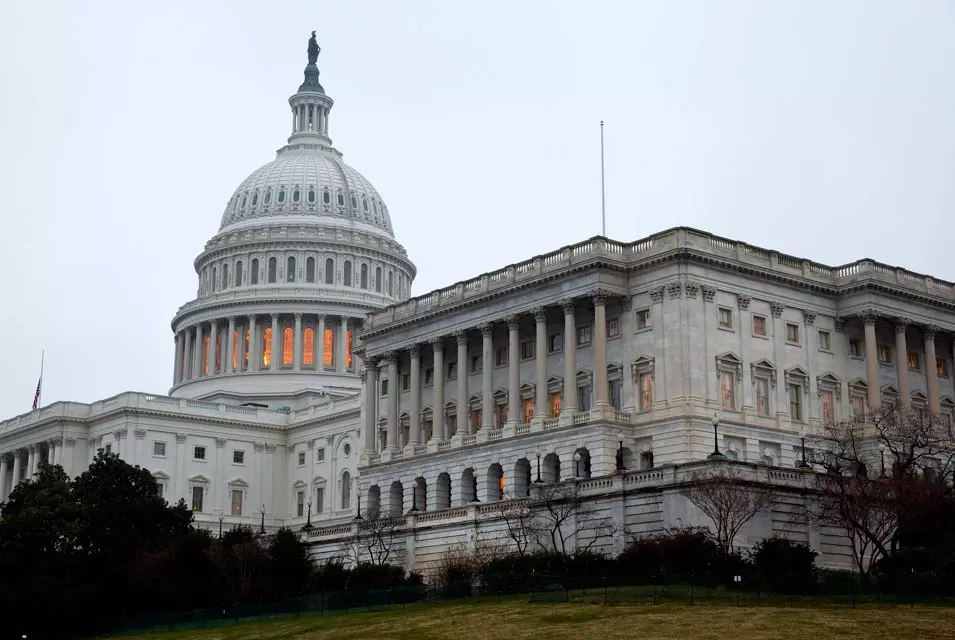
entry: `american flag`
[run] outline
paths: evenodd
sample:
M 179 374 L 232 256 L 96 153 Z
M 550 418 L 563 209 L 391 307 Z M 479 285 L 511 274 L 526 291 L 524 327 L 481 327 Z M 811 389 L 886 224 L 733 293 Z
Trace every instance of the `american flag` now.
M 32 410 L 36 410 L 38 407 L 41 394 L 42 375 L 38 382 L 33 402 L 32 406 Z

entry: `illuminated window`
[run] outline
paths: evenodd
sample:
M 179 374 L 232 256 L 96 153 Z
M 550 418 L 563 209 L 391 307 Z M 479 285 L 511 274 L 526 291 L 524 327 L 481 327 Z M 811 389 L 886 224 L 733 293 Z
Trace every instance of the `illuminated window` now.
M 234 280 L 234 286 L 238 287 L 241 285 L 243 264 L 242 261 L 237 261 L 236 266 Z
M 210 338 L 208 335 L 204 336 L 203 340 L 202 363 L 203 361 L 202 370 L 203 374 L 209 374 L 208 350 L 210 342 Z
M 294 356 L 294 330 L 290 327 L 286 327 L 283 332 L 283 351 L 282 362 L 283 366 L 287 366 L 292 365 Z
M 729 372 L 722 372 L 720 376 L 722 395 L 722 409 L 735 410 L 735 384 L 733 378 L 733 374 Z
M 834 410 L 833 393 L 834 392 L 826 390 L 821 392 L 822 419 L 824 424 L 835 424 L 835 419 Z
M 258 275 L 259 267 L 259 263 L 258 259 L 253 259 L 251 265 L 250 284 L 254 285 L 258 284 L 259 274 Z
M 246 369 L 248 368 L 251 339 L 250 329 L 247 329 L 245 333 L 244 344 L 244 360 L 243 365 Z
M 346 368 L 352 368 L 353 364 L 352 359 L 353 359 L 352 350 L 352 331 L 349 329 L 346 333 Z
M 310 327 L 304 329 L 303 340 L 303 364 L 307 366 L 314 366 L 314 330 Z
M 238 360 L 239 344 L 239 332 L 234 330 L 233 337 L 232 369 L 235 370 L 239 368 Z
M 311 283 L 315 283 L 315 260 L 312 256 L 306 259 L 306 282 Z
M 920 370 L 920 361 L 919 354 L 914 351 L 909 351 L 907 356 L 908 364 L 908 368 L 912 370 Z
M 639 378 L 640 388 L 640 410 L 646 412 L 651 410 L 653 399 L 653 380 L 650 373 L 641 373 Z
M 533 398 L 528 398 L 523 400 L 522 405 L 522 411 L 524 424 L 529 424 L 532 420 L 534 416 L 535 407 Z
M 327 258 L 325 262 L 325 267 L 324 280 L 326 284 L 334 284 L 334 262 L 331 258 Z
M 350 261 L 346 260 L 343 267 L 343 282 L 344 286 L 352 286 L 352 265 Z
M 215 356 L 214 369 L 215 373 L 219 373 L 221 369 L 222 362 L 223 340 L 225 334 L 222 331 L 217 333 L 215 348 Z
M 294 257 L 289 257 L 287 260 L 287 265 L 286 274 L 287 282 L 295 282 L 296 261 Z
M 268 265 L 268 283 L 276 283 L 277 262 L 276 257 L 271 257 L 273 258 L 269 258 Z
M 326 328 L 324 333 L 323 344 L 323 367 L 330 367 L 334 366 L 334 328 Z
M 937 375 L 947 377 L 948 375 L 947 359 L 943 358 L 936 358 L 936 363 Z
M 271 327 L 266 327 L 263 336 L 263 347 L 262 364 L 267 367 L 270 366 L 271 360 L 272 334 Z
M 561 396 L 559 392 L 549 393 L 549 400 L 550 410 L 552 417 L 559 417 L 561 409 Z
M 360 270 L 360 286 L 363 290 L 368 288 L 368 268 L 367 264 L 362 264 Z

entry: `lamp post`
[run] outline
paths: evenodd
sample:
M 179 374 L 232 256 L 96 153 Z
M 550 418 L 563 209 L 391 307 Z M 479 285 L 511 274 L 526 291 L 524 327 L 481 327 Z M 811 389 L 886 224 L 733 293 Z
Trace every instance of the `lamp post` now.
M 354 520 L 362 520 L 361 509 L 361 490 L 359 486 L 356 491 L 357 499 L 357 514 Z
M 414 513 L 418 512 L 416 503 L 417 487 L 417 478 L 412 483 L 411 487 L 412 491 L 412 495 L 413 503 L 409 513 Z
M 266 508 L 264 503 L 263 503 L 260 511 L 261 513 L 261 517 L 260 534 L 265 534 L 266 532 L 264 526 L 264 520 L 266 512 Z
M 715 412 L 712 421 L 714 436 L 714 450 L 708 457 L 708 459 L 715 460 L 720 460 L 725 459 L 725 457 L 718 448 L 718 428 L 720 421 L 718 416 Z
M 624 471 L 624 467 L 623 444 L 625 438 L 622 431 L 618 431 L 618 447 L 616 459 L 616 471 L 620 472 Z
M 881 474 L 884 478 L 885 474 L 885 467 L 884 450 L 885 452 L 884 446 L 880 445 L 880 452 L 881 470 Z
M 579 470 L 579 463 L 581 459 L 581 456 L 579 452 L 575 452 L 573 457 L 574 465 L 574 475 L 575 479 L 580 477 Z
M 474 486 L 474 493 L 473 502 L 480 502 L 478 495 L 478 474 L 473 472 Z
M 534 484 L 538 484 L 542 483 L 541 476 L 541 459 L 543 452 L 539 447 L 536 453 L 537 457 L 537 476 Z
M 810 468 L 806 460 L 805 435 L 805 430 L 804 428 L 800 430 L 801 448 L 801 461 L 797 464 L 797 468 L 805 469 Z
M 219 539 L 223 538 L 222 537 L 222 530 L 223 526 L 224 516 L 223 514 L 220 514 L 218 518 L 219 522 Z
M 311 496 L 309 496 L 307 515 L 307 522 L 303 526 L 301 530 L 307 534 L 314 528 L 310 521 L 311 505 Z

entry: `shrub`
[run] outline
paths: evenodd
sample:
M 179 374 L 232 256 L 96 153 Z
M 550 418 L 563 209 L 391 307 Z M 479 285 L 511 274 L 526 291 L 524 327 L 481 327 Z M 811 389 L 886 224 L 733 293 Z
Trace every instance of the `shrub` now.
M 727 565 L 736 565 L 737 561 L 732 557 L 724 558 L 708 530 L 701 527 L 673 528 L 657 535 L 633 539 L 618 559 L 621 573 L 632 581 L 655 583 L 666 581 L 683 581 L 710 582 L 717 581 L 724 575 Z
M 818 554 L 806 545 L 781 537 L 776 536 L 759 541 L 749 553 L 749 557 L 760 581 L 769 590 L 781 593 L 813 593 L 817 585 L 817 571 L 815 565 L 815 560 Z

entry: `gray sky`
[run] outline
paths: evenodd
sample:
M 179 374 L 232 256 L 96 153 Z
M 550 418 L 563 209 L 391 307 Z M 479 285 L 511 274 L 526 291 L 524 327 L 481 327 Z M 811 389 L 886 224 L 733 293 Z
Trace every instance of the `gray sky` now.
M 688 225 L 832 265 L 869 257 L 954 281 L 952 226 L 955 197 L 955 3 L 943 0 L 810 2 L 715 1 L 549 2 L 348 1 L 54 2 L 5 0 L 0 7 L 0 179 L 2 229 L 0 327 L 6 343 L 0 369 L 0 419 L 30 410 L 42 348 L 46 350 L 43 404 L 59 400 L 94 401 L 125 390 L 165 393 L 172 378 L 171 316 L 197 290 L 192 261 L 216 230 L 226 201 L 245 176 L 272 158 L 290 132 L 287 98 L 300 85 L 309 30 L 319 31 L 321 82 L 336 102 L 329 132 L 346 159 L 373 182 L 389 205 L 397 236 L 419 268 L 415 295 L 595 235 L 600 229 L 598 121 L 606 120 L 608 236 L 631 241 L 671 226 Z

